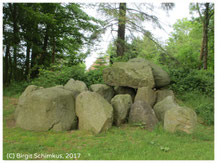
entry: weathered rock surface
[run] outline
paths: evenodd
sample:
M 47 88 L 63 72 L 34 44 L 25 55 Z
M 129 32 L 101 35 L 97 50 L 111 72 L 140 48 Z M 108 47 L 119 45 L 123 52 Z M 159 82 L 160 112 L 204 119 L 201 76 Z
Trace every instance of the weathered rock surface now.
M 131 107 L 129 117 L 129 123 L 145 123 L 145 128 L 149 129 L 150 130 L 154 129 L 154 128 L 158 121 L 153 110 L 149 104 L 143 101 L 136 101 Z
M 132 99 L 130 95 L 129 94 L 125 94 L 121 95 L 122 94 L 118 95 L 116 95 L 113 99 L 112 97 L 111 103 L 113 107 L 114 111 L 114 123 L 116 126 L 120 126 L 123 122 L 124 123 L 129 112 L 129 110 L 132 104 Z
M 171 109 L 167 111 L 166 111 L 164 119 L 164 129 L 170 132 L 182 131 L 188 133 L 188 134 L 193 133 L 194 130 L 196 126 L 197 122 L 197 116 L 195 112 L 192 109 L 184 107 L 180 107 L 176 109 Z
M 103 74 L 103 78 L 105 83 L 112 86 L 125 86 L 135 88 L 144 87 L 148 86 L 152 88 L 155 86 L 153 85 L 155 85 L 151 67 L 146 63 L 140 62 L 139 62 L 136 64 L 132 62 L 115 62 L 111 67 L 107 68 L 104 69 Z
M 129 94 L 131 96 L 132 100 L 133 101 L 134 101 L 136 93 L 135 89 L 129 87 L 125 87 L 118 86 L 114 87 L 115 93 L 116 95 L 121 94 Z
M 36 90 L 41 89 L 44 87 L 40 87 L 33 85 L 29 85 L 24 91 L 19 98 L 19 103 L 20 103 L 24 102 L 22 101 L 25 100 L 26 97 L 30 95 L 30 94 Z
M 57 85 L 53 87 L 55 88 L 59 88 L 64 89 L 64 86 L 62 85 Z
M 97 93 L 93 92 L 86 91 L 79 94 L 76 99 L 76 113 L 78 117 L 79 121 L 79 129 L 83 130 L 90 131 L 95 134 L 108 130 L 112 125 L 113 119 L 113 109 L 111 105 L 112 104 L 109 104 L 107 100 L 105 100 L 102 96 Z
M 29 86 L 20 97 L 15 113 L 16 122 L 17 126 L 27 130 L 42 131 L 46 131 L 50 130 L 61 131 L 73 129 L 77 128 L 77 118 L 75 114 L 75 106 L 73 94 L 67 90 L 55 87 L 47 88 L 42 88 L 38 89 L 34 86 Z
M 163 90 L 158 90 L 157 93 L 157 103 L 161 101 L 167 97 L 168 96 L 172 96 L 173 99 L 175 99 L 174 96 L 175 98 L 173 91 L 168 89 L 161 89 Z
M 135 98 L 135 102 L 138 101 L 144 101 L 148 103 L 152 108 L 155 103 L 156 99 L 156 92 L 149 87 L 140 87 L 142 88 L 138 88 L 137 93 Z
M 103 97 L 109 102 L 110 102 L 112 98 L 113 98 L 115 93 L 112 87 L 105 84 L 94 84 L 90 86 L 90 90 L 99 94 Z
M 156 104 L 155 104 L 154 108 L 153 108 L 158 119 L 160 121 L 164 122 L 164 120 L 165 112 L 171 109 L 175 109 L 179 107 L 175 102 L 172 96 L 168 96 L 163 100 L 161 101 Z
M 67 90 L 70 90 L 73 94 L 75 98 L 82 92 L 87 91 L 88 89 L 85 83 L 81 81 L 72 79 L 71 79 L 65 84 L 64 88 Z
M 167 72 L 165 71 L 159 66 L 149 61 L 142 58 L 136 58 L 129 60 L 129 62 L 133 62 L 135 65 L 135 61 L 138 65 L 138 63 L 142 64 L 143 63 L 144 65 L 147 64 L 152 68 L 152 70 L 154 78 L 155 83 L 155 87 L 159 88 L 167 85 L 170 83 L 170 78 Z

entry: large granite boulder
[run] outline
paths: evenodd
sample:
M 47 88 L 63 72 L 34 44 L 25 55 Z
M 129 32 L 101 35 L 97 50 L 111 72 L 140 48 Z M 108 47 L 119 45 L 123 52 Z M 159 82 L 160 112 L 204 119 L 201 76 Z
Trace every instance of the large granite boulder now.
M 138 101 L 144 101 L 148 103 L 152 108 L 155 103 L 156 99 L 156 92 L 152 89 L 149 87 L 140 87 L 142 88 L 138 88 L 137 93 L 135 98 L 135 102 Z
M 86 91 L 79 94 L 76 99 L 76 114 L 78 117 L 79 125 L 79 129 L 89 131 L 95 134 L 108 130 L 112 125 L 113 119 L 113 109 L 111 105 L 112 104 L 109 104 L 107 100 L 105 100 L 102 96 L 97 93 L 93 92 Z
M 122 94 L 129 94 L 131 96 L 132 100 L 133 101 L 134 101 L 136 93 L 135 89 L 134 88 L 126 87 L 116 86 L 114 87 L 115 95 Z
M 131 62 L 135 64 L 135 63 L 137 64 L 141 64 L 143 63 L 144 65 L 148 64 L 152 69 L 153 74 L 155 83 L 155 87 L 158 88 L 163 87 L 169 84 L 170 82 L 170 78 L 167 72 L 165 71 L 159 66 L 155 64 L 150 61 L 146 60 L 142 58 L 135 58 L 128 61 Z
M 126 119 L 129 112 L 130 108 L 132 104 L 132 99 L 130 95 L 128 94 L 119 94 L 121 95 L 116 95 L 113 99 L 112 97 L 111 103 L 113 107 L 114 111 L 114 123 L 116 126 L 120 126 L 121 124 L 125 122 Z
M 168 89 L 161 89 L 163 90 L 159 90 L 155 93 L 157 93 L 157 103 L 161 101 L 167 97 L 168 96 L 172 96 L 173 99 L 175 99 L 175 97 L 173 91 Z
M 64 85 L 64 89 L 69 90 L 72 92 L 75 98 L 82 92 L 87 91 L 88 89 L 85 83 L 82 81 L 71 79 Z
M 144 124 L 145 122 L 145 128 L 149 130 L 155 129 L 154 128 L 158 121 L 153 110 L 149 104 L 144 101 L 136 101 L 131 107 L 129 115 L 129 123 L 140 123 Z
M 115 93 L 112 87 L 105 84 L 94 84 L 90 86 L 90 90 L 99 94 L 105 98 L 108 102 L 110 102 L 112 98 L 113 98 Z
M 188 134 L 193 133 L 194 130 L 196 126 L 197 122 L 197 116 L 196 114 L 192 109 L 184 107 L 179 107 L 176 109 L 171 109 L 167 111 L 166 111 L 164 119 L 164 129 L 170 132 L 182 131 L 188 133 Z
M 154 108 L 153 108 L 158 119 L 160 121 L 164 122 L 164 120 L 165 112 L 171 109 L 175 109 L 179 107 L 174 100 L 175 99 L 171 96 L 167 96 L 164 100 L 161 101 L 156 104 L 155 104 Z
M 103 78 L 105 83 L 112 86 L 125 86 L 135 88 L 144 87 L 148 86 L 152 88 L 155 86 L 153 85 L 155 85 L 151 67 L 146 63 L 140 62 L 139 62 L 136 64 L 132 62 L 115 62 L 111 67 L 107 68 L 104 69 L 103 74 Z
M 21 102 L 25 101 L 25 98 L 30 95 L 30 94 L 36 90 L 41 89 L 44 87 L 39 87 L 34 85 L 30 85 L 27 87 L 26 88 L 19 98 L 19 103 L 23 103 Z M 15 115 L 16 117 L 16 114 Z
M 15 112 L 16 125 L 22 128 L 27 130 L 40 131 L 46 131 L 50 130 L 61 131 L 73 129 L 77 128 L 77 118 L 75 114 L 75 105 L 74 98 L 72 92 L 67 90 L 55 87 L 47 88 L 38 88 L 34 86 L 30 86 L 26 88 L 26 89 L 19 99 L 18 105 Z

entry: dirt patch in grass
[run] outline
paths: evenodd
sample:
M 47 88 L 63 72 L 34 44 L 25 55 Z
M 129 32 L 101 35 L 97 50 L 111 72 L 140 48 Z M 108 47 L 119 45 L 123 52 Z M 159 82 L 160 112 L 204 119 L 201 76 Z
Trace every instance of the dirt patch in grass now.
M 14 128 L 16 125 L 16 123 L 14 115 L 9 116 L 6 120 L 6 127 L 10 128 Z
M 8 103 L 4 104 L 4 109 L 10 109 L 12 107 L 16 107 L 18 103 L 19 98 L 18 100 L 18 98 L 4 97 L 6 96 L 3 97 L 4 101 L 8 101 L 6 102 Z
M 18 104 L 18 100 L 20 99 L 16 98 L 10 98 L 10 102 L 11 104 L 16 106 Z
M 15 119 L 9 119 L 11 120 L 7 120 L 6 123 L 6 127 L 10 128 L 14 128 L 16 125 Z

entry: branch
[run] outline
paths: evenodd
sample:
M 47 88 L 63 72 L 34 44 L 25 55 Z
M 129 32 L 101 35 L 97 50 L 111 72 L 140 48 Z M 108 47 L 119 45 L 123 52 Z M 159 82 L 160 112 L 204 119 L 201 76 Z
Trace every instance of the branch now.
M 180 64 L 180 62 L 170 54 L 156 41 L 149 35 L 147 30 L 145 30 L 142 28 L 136 25 L 135 23 L 131 22 L 132 24 L 136 26 L 136 27 L 140 29 L 141 30 L 137 30 L 137 31 L 142 33 L 154 43 L 164 52 L 164 54 L 168 55 L 168 56 L 178 64 Z
M 204 20 L 199 9 L 199 5 L 200 4 L 196 3 L 196 8 L 199 14 L 201 21 L 204 22 Z
M 212 10 L 210 14 L 208 19 L 210 19 L 214 14 L 214 10 Z
M 128 11 L 134 11 L 141 14 L 145 19 L 151 21 L 156 24 L 159 28 L 163 28 L 162 27 L 159 23 L 158 21 L 159 21 L 157 17 L 153 15 L 150 15 L 146 13 L 139 10 L 138 10 L 131 8 L 127 8 Z

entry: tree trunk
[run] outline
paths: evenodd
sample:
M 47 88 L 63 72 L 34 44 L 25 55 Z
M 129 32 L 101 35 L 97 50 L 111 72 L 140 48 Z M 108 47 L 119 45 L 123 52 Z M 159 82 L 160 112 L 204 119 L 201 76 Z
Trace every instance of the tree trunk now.
M 8 79 L 9 75 L 8 77 L 9 67 L 9 62 L 8 64 L 9 60 L 10 46 L 8 45 L 6 46 L 5 61 L 5 68 L 4 72 L 5 70 L 5 75 L 3 81 L 3 82 L 6 87 L 9 83 L 9 77 Z
M 204 28 L 205 25 L 203 21 L 203 35 L 201 44 L 200 57 L 199 65 L 198 69 L 201 69 L 201 67 L 203 60 L 204 52 L 204 48 L 205 34 L 205 26 Z
M 209 19 L 209 3 L 206 3 L 205 6 L 206 6 L 205 13 L 205 18 L 204 22 L 205 20 L 204 25 L 205 23 L 204 28 L 205 28 L 204 31 L 204 36 L 205 34 L 204 39 L 205 37 L 204 44 L 204 57 L 203 68 L 206 69 L 207 69 L 207 64 L 208 50 L 208 33 Z
M 37 76 L 38 72 L 36 68 L 35 67 L 36 63 L 37 49 L 34 44 L 32 48 L 31 61 L 31 75 L 30 73 L 31 78 L 35 78 Z
M 125 33 L 126 17 L 126 3 L 120 3 L 119 7 L 119 11 L 118 26 L 118 31 L 117 46 L 117 56 L 121 56 L 121 58 L 124 54 L 125 48 Z
M 11 52 L 8 53 L 9 57 L 8 55 L 9 59 L 10 71 L 10 72 L 8 80 L 9 85 L 11 80 L 12 79 L 13 69 L 12 59 L 10 53 Z
M 10 3 L 11 12 L 12 10 L 13 24 L 13 33 L 14 43 L 13 47 L 14 49 L 13 58 L 14 60 L 13 65 L 14 79 L 16 80 L 18 79 L 17 72 L 17 50 L 18 52 L 17 48 L 19 43 L 19 37 L 18 33 L 19 29 L 18 31 L 17 18 L 18 13 L 17 10 L 17 5 L 15 2 L 12 6 Z
M 202 21 L 203 25 L 203 36 L 201 46 L 200 57 L 199 70 L 201 67 L 202 62 L 203 64 L 203 69 L 207 69 L 207 65 L 208 49 L 208 34 L 209 18 L 210 20 L 209 13 L 209 3 L 207 3 L 206 2 L 205 7 L 204 17 Z
M 55 37 L 53 37 L 53 43 L 52 56 L 52 62 L 54 65 L 55 61 L 55 56 L 56 44 Z
M 39 65 L 43 65 L 45 60 L 46 54 L 47 56 L 47 52 L 48 40 L 49 36 L 48 35 L 49 27 L 47 24 L 47 26 L 44 38 L 43 48 L 41 49 L 43 49 L 43 53 L 40 57 L 39 61 Z
M 29 66 L 30 52 L 30 46 L 28 42 L 27 44 L 26 57 L 25 65 L 26 69 L 25 70 L 25 77 L 27 80 L 29 73 Z
M 38 68 L 37 67 L 38 63 L 39 65 L 38 60 L 40 57 L 39 51 L 38 47 L 40 47 L 40 42 L 36 36 L 34 34 L 32 37 L 33 42 L 32 40 L 31 49 L 32 49 L 31 56 L 31 64 L 30 68 L 31 66 L 30 76 L 32 79 L 36 77 L 37 77 L 37 76 L 39 72 Z M 33 27 L 34 32 L 37 33 L 39 32 L 38 25 L 36 24 L 34 24 Z

